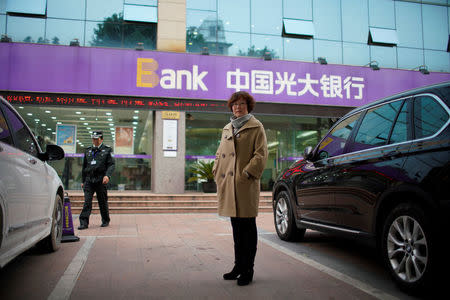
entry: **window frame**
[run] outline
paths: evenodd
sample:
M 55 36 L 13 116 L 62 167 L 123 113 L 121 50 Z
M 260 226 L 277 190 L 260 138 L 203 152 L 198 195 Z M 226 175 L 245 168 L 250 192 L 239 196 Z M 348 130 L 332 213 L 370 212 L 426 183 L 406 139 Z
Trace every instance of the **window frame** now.
M 414 95 L 413 94 L 411 104 L 412 102 L 413 107 L 410 111 L 410 114 L 412 130 L 413 137 L 412 141 L 421 141 L 435 138 L 437 136 L 447 127 L 450 125 L 450 110 L 447 106 L 439 97 L 434 94 L 430 93 L 423 93 L 421 94 Z M 434 134 L 426 137 L 416 139 L 415 126 L 414 121 L 414 117 L 415 103 L 416 99 L 420 97 L 425 97 L 423 96 L 428 96 L 432 98 L 447 112 L 448 116 L 447 122 L 443 124 L 439 130 Z

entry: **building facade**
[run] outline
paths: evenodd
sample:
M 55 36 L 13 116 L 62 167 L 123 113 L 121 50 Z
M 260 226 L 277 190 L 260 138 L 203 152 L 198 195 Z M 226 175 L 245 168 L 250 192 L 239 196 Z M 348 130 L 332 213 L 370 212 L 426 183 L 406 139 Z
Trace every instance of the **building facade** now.
M 214 158 L 222 129 L 231 116 L 225 101 L 236 90 L 246 90 L 253 94 L 257 102 L 255 114 L 265 127 L 269 145 L 269 159 L 261 183 L 262 190 L 269 190 L 279 171 L 299 158 L 305 146 L 315 145 L 334 121 L 352 108 L 407 89 L 450 80 L 450 1 L 334 0 L 80 0 L 65 1 L 50 0 L 0 0 L 0 31 L 2 38 L 0 45 L 0 94 L 13 104 L 32 128 L 43 146 L 47 143 L 56 143 L 64 147 L 67 157 L 54 165 L 68 190 L 80 189 L 82 149 L 90 145 L 90 132 L 97 129 L 105 131 L 105 143 L 114 147 L 117 167 L 111 183 L 113 190 L 150 190 L 157 193 L 181 193 L 187 190 L 200 190 L 200 181 L 187 182 L 192 175 L 189 167 L 200 160 L 210 160 Z

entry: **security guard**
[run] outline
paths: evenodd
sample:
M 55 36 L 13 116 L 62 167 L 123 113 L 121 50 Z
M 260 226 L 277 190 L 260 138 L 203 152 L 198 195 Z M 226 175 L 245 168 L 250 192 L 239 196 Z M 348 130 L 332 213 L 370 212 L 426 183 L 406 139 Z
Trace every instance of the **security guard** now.
M 79 217 L 80 223 L 79 230 L 87 229 L 89 224 L 89 219 L 92 208 L 92 200 L 94 192 L 96 193 L 102 219 L 102 223 L 101 227 L 108 227 L 110 220 L 108 206 L 107 188 L 106 187 L 115 168 L 115 163 L 112 154 L 112 148 L 103 144 L 103 131 L 93 131 L 91 136 L 92 138 L 93 146 L 86 148 L 84 156 L 82 170 L 82 182 L 81 186 L 84 191 L 85 202 L 81 213 Z

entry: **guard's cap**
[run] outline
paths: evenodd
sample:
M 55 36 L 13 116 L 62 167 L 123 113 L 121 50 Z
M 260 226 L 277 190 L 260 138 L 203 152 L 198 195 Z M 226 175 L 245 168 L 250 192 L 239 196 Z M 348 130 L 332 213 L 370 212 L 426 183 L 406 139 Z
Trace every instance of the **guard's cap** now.
M 91 137 L 91 138 L 95 139 L 102 138 L 103 140 L 103 132 L 101 131 L 93 131 Z

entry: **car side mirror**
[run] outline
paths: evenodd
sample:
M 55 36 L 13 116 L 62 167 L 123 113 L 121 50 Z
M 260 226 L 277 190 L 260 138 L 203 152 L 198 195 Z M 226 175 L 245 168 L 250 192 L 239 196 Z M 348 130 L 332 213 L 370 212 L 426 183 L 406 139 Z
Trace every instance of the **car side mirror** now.
M 46 148 L 46 152 L 44 153 L 40 153 L 39 158 L 44 161 L 51 161 L 63 159 L 65 155 L 64 151 L 60 146 L 48 144 Z
M 313 148 L 311 146 L 307 146 L 304 150 L 303 155 L 304 159 L 307 160 L 311 160 L 313 157 Z

